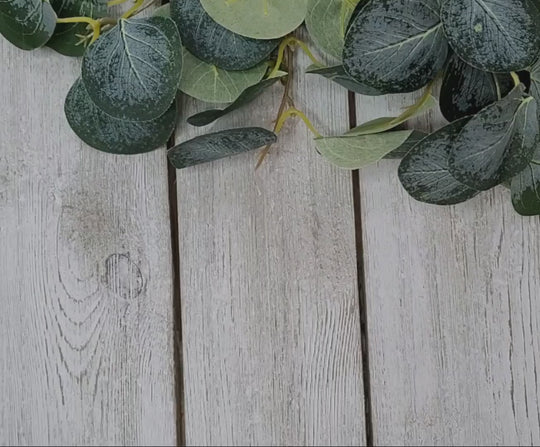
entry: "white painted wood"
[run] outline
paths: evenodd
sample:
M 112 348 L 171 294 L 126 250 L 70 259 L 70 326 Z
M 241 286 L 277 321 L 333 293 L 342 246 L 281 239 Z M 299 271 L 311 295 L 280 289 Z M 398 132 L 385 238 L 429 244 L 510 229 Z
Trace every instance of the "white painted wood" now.
M 178 171 L 178 188 L 184 365 L 186 441 L 188 445 L 359 445 L 364 443 L 364 411 L 351 173 L 336 170 L 317 155 L 311 135 L 300 121 L 289 123 L 260 170 L 254 171 L 259 151 L 210 164 Z M 346 91 L 321 78 L 298 74 L 293 93 L 297 106 L 305 111 L 322 131 L 344 131 L 349 123 Z M 271 129 L 279 104 L 282 88 L 276 86 L 252 105 L 215 125 L 200 129 L 184 125 L 179 131 L 177 142 L 214 130 L 249 125 L 261 125 Z M 191 100 L 185 100 L 183 111 L 188 114 L 205 109 Z M 307 60 L 299 55 L 301 67 L 307 67 Z
M 382 161 L 377 167 L 363 170 L 360 175 L 368 321 L 371 386 L 375 445 L 532 445 L 540 443 L 540 417 L 537 366 L 539 362 L 540 286 L 540 222 L 538 218 L 522 218 L 515 214 L 509 200 L 509 194 L 503 187 L 484 194 L 468 203 L 453 207 L 439 207 L 420 204 L 409 198 L 398 182 L 396 161 Z M 393 115 L 403 105 L 411 103 L 411 98 L 372 99 L 363 97 L 356 100 L 359 122 L 378 116 Z M 439 125 L 444 121 L 436 114 L 431 114 L 429 120 Z
M 63 99 L 79 72 L 79 63 L 47 49 L 24 53 L 0 38 L 0 93 L 4 106 L 0 118 L 0 338 L 0 445 L 150 445 L 170 445 L 176 443 L 176 425 L 173 371 L 172 278 L 166 163 L 164 150 L 142 156 L 120 157 L 101 153 L 82 144 L 69 128 L 63 113 Z

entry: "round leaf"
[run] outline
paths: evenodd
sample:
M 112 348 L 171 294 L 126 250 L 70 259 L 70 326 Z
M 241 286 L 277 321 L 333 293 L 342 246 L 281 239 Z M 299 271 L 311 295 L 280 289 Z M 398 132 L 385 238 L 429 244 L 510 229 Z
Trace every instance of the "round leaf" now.
M 206 12 L 202 6 L 200 0 L 171 0 L 171 17 L 177 24 L 183 44 L 193 55 L 202 60 L 225 70 L 246 70 L 267 59 L 279 43 L 279 40 L 264 40 L 248 38 L 232 32 L 215 22 Z
M 53 34 L 56 26 L 57 17 L 52 7 L 48 1 L 40 0 L 5 0 L 0 2 L 0 33 L 9 41 L 16 46 L 24 50 L 30 50 L 38 48 L 46 44 Z
M 150 120 L 162 115 L 168 109 L 175 97 L 179 82 L 182 64 L 181 42 L 177 27 L 171 19 L 162 17 L 150 17 L 141 19 L 120 19 L 118 25 L 101 37 L 87 49 L 83 59 L 82 70 L 82 78 L 89 95 L 96 104 L 107 113 L 118 118 L 140 121 Z
M 438 14 L 438 0 L 371 0 L 353 17 L 346 35 L 343 56 L 343 62 L 346 72 L 357 81 L 370 86 L 384 93 L 403 93 L 415 91 L 428 84 L 443 67 L 447 57 L 448 49 Z
M 214 103 L 227 103 L 235 101 L 245 89 L 256 84 L 262 79 L 266 72 L 267 68 L 266 64 L 262 63 L 246 71 L 228 71 L 220 69 L 215 66 L 202 61 L 194 56 L 186 50 L 184 50 L 182 75 L 179 89 L 183 92 L 193 97 L 202 101 Z
M 463 59 L 471 65 L 482 70 L 494 72 L 507 72 L 516 71 L 529 67 L 536 59 L 540 50 L 540 11 L 532 0 L 447 0 L 442 3 L 441 17 L 448 40 L 455 52 Z
M 136 154 L 151 151 L 165 144 L 174 130 L 177 115 L 175 102 L 171 105 L 165 114 L 153 120 L 143 122 L 127 121 L 112 117 L 101 110 L 92 102 L 82 82 L 79 78 L 74 84 L 67 95 L 64 108 L 67 119 L 74 132 L 87 144 L 101 151 L 117 154 Z
M 236 0 L 232 1 L 218 0 L 200 0 L 203 7 L 214 20 L 229 30 L 241 35 L 257 39 L 273 39 L 281 37 L 291 32 L 301 25 L 306 16 L 307 6 L 307 0 Z

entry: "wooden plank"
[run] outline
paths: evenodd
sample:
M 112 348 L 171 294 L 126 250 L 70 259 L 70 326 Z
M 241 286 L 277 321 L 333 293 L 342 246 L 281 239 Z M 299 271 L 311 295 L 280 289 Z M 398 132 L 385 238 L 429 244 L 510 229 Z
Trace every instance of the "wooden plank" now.
M 468 203 L 453 207 L 436 207 L 418 203 L 408 197 L 397 179 L 397 162 L 383 161 L 378 167 L 363 170 L 360 174 L 360 183 L 364 246 L 374 440 L 376 445 L 511 445 L 538 444 L 540 440 L 540 418 L 537 364 L 540 360 L 539 340 L 540 306 L 538 301 L 540 286 L 539 218 L 521 218 L 512 211 L 508 192 L 503 187 L 484 194 Z M 357 104 L 359 121 L 390 114 L 412 102 L 409 98 L 375 99 L 359 98 Z M 443 118 L 432 112 L 429 121 L 441 126 Z M 427 120 L 416 123 L 425 128 Z
M 311 135 L 301 122 L 289 123 L 269 157 L 258 171 L 254 171 L 258 153 L 252 153 L 178 172 L 180 264 L 184 349 L 186 436 L 187 445 L 359 445 L 365 443 L 364 415 L 352 186 L 350 173 L 335 170 L 317 155 Z M 321 131 L 344 131 L 348 124 L 348 108 L 346 91 L 314 76 L 304 76 L 301 68 L 294 84 L 294 97 L 298 107 L 307 111 Z M 178 142 L 212 130 L 258 124 L 271 129 L 279 105 L 282 89 L 277 86 L 251 106 L 212 126 L 201 129 L 185 126 L 178 133 Z M 191 100 L 185 100 L 183 111 L 190 114 L 205 108 Z M 308 66 L 306 58 L 298 54 L 299 66 Z
M 173 362 L 172 278 L 166 159 L 164 151 L 127 158 L 100 153 L 82 144 L 69 128 L 63 113 L 63 99 L 79 72 L 79 62 L 61 56 L 47 49 L 31 53 L 20 51 L 0 38 L 0 95 L 5 106 L 0 118 L 0 286 L 0 444 L 9 445 L 95 445 L 112 444 L 121 445 L 176 444 Z

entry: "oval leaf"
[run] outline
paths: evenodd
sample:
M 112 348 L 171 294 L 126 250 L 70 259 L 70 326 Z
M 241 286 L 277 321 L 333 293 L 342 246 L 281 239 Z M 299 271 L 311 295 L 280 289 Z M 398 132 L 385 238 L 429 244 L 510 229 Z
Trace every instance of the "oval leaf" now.
M 515 210 L 520 214 L 526 216 L 540 215 L 540 163 L 535 161 L 531 161 L 524 170 L 511 179 L 511 188 L 512 202 Z M 534 158 L 540 161 L 540 145 L 538 145 L 535 154 Z
M 141 19 L 120 19 L 118 25 L 101 37 L 87 49 L 83 59 L 82 70 L 82 78 L 88 93 L 97 106 L 107 113 L 118 118 L 139 121 L 151 120 L 160 116 L 168 110 L 175 97 L 179 82 L 182 68 L 181 42 L 176 25 L 171 19 L 162 17 L 150 17 Z
M 472 115 L 477 113 L 485 107 L 497 101 L 508 94 L 514 85 L 510 74 L 502 74 L 498 75 L 479 70 L 469 65 L 455 55 L 453 55 L 447 67 L 441 89 L 440 100 L 440 108 L 443 115 L 448 121 L 453 121 L 466 116 Z M 501 82 L 496 78 L 499 76 L 510 82 Z
M 56 26 L 57 17 L 52 7 L 48 1 L 40 0 L 5 0 L 0 2 L 0 33 L 9 41 L 16 46 L 24 50 L 31 50 L 41 47 L 46 44 L 53 34 Z
M 187 122 L 194 126 L 205 126 L 226 115 L 250 103 L 264 92 L 268 88 L 280 79 L 278 78 L 270 78 L 262 81 L 244 90 L 238 98 L 234 102 L 224 109 L 214 109 L 203 111 L 188 118 Z
M 506 72 L 517 71 L 530 66 L 536 59 L 540 50 L 540 12 L 537 5 L 530 0 L 445 0 L 442 4 L 441 17 L 449 43 L 456 53 L 469 64 L 479 69 L 494 72 Z
M 232 32 L 217 23 L 209 16 L 201 5 L 200 0 L 171 0 L 171 17 L 177 25 L 182 39 L 182 43 L 193 55 L 202 60 L 225 70 L 246 70 L 267 59 L 279 43 L 279 40 L 264 40 L 248 38 Z
M 360 0 L 308 0 L 306 21 L 306 27 L 311 37 L 317 46 L 325 52 L 339 60 L 341 60 L 343 50 L 345 33 L 350 19 L 356 6 Z M 368 0 L 361 0 L 365 4 Z
M 307 0 L 237 0 L 231 1 L 201 0 L 201 4 L 211 17 L 221 25 L 237 34 L 257 39 L 273 39 L 281 37 L 291 32 L 301 25 L 305 18 L 307 10 Z
M 403 145 L 412 134 L 411 130 L 365 135 L 319 138 L 315 140 L 316 146 L 321 155 L 337 167 L 352 170 L 359 169 L 379 161 Z
M 164 145 L 172 133 L 176 123 L 176 104 L 171 105 L 165 114 L 156 119 L 144 122 L 128 121 L 112 117 L 101 110 L 92 102 L 80 78 L 74 84 L 67 95 L 64 108 L 67 119 L 74 132 L 87 144 L 101 151 L 117 154 L 136 154 L 150 151 Z
M 415 91 L 428 84 L 443 67 L 447 57 L 448 49 L 438 14 L 438 0 L 370 0 L 352 20 L 345 39 L 343 61 L 346 72 L 357 81 L 370 86 L 384 93 L 403 93 Z
M 175 168 L 179 169 L 216 160 L 249 151 L 274 143 L 278 137 L 272 132 L 262 128 L 254 127 L 249 128 L 244 128 L 232 129 L 205 135 L 198 137 L 180 144 L 172 148 L 168 152 L 168 156 L 170 161 Z
M 405 156 L 400 164 L 398 171 L 399 178 L 406 191 L 416 200 L 430 204 L 449 205 L 466 201 L 480 192 L 471 188 L 454 178 L 449 171 L 448 163 L 450 151 L 454 140 L 471 117 L 466 117 L 440 129 L 422 140 Z
M 451 150 L 449 164 L 452 175 L 457 179 L 475 189 L 486 190 L 499 184 L 515 175 L 525 168 L 531 159 L 535 149 L 539 134 L 539 130 L 536 102 L 532 97 L 524 95 L 524 85 L 519 85 L 505 98 L 485 108 L 469 121 L 455 140 Z
M 77 23 L 75 24 L 59 24 L 50 40 L 47 42 L 47 46 L 64 55 L 74 57 L 81 57 L 87 49 L 80 36 L 89 34 L 86 23 Z M 56 12 L 57 16 L 62 18 L 80 16 L 94 18 L 105 17 L 107 10 L 107 0 L 51 0 L 51 4 Z
M 267 65 L 263 63 L 244 71 L 228 71 L 220 69 L 215 66 L 200 60 L 184 49 L 183 55 L 183 66 L 181 80 L 179 87 L 181 91 L 199 100 L 212 103 L 227 103 L 235 101 L 241 94 L 247 88 L 258 83 L 263 77 L 267 70 Z

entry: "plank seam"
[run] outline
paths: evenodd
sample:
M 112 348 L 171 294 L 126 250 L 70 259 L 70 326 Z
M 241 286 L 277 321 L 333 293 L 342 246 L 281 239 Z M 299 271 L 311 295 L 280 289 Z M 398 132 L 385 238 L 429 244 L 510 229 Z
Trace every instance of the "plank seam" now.
M 362 367 L 362 373 L 364 393 L 364 402 L 365 424 L 366 442 L 367 446 L 374 446 L 373 433 L 371 387 L 369 351 L 368 327 L 367 314 L 367 305 L 365 281 L 364 254 L 363 239 L 362 213 L 359 174 L 359 170 L 353 170 L 352 175 L 353 199 L 355 226 L 355 236 L 357 260 L 357 275 L 359 298 L 359 311 L 361 335 Z M 350 91 L 348 93 L 349 117 L 349 125 L 351 129 L 357 125 L 355 93 Z

